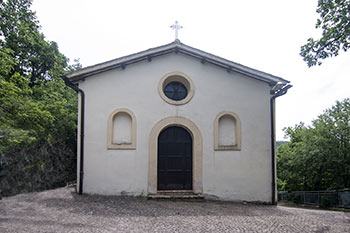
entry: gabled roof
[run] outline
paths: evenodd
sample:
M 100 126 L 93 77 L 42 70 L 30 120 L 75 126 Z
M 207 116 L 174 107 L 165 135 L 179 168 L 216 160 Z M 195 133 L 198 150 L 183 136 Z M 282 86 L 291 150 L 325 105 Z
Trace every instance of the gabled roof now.
M 101 63 L 91 66 L 69 73 L 64 76 L 71 80 L 74 84 L 75 83 L 86 78 L 95 74 L 118 68 L 124 69 L 127 66 L 134 63 L 145 60 L 151 61 L 152 58 L 171 53 L 179 53 L 183 54 L 199 59 L 203 63 L 210 63 L 218 66 L 225 69 L 229 72 L 231 71 L 240 73 L 255 79 L 263 81 L 274 85 L 278 83 L 285 85 L 290 82 L 289 81 L 273 75 L 247 67 L 242 65 L 225 59 L 203 51 L 189 46 L 182 43 L 178 40 L 175 40 L 174 42 L 161 46 L 153 48 L 143 51 Z

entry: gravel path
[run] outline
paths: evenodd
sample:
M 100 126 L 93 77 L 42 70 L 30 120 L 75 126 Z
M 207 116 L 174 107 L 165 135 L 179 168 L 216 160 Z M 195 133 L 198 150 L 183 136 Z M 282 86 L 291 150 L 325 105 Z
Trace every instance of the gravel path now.
M 42 192 L 25 194 L 4 198 L 0 202 L 0 232 L 94 232 L 343 232 L 350 232 L 350 213 L 274 206 L 255 205 L 251 204 L 246 205 L 234 203 L 199 201 L 194 202 L 178 201 L 165 201 L 147 200 L 142 198 L 122 197 L 110 197 L 94 195 L 76 195 L 73 188 L 61 188 Z

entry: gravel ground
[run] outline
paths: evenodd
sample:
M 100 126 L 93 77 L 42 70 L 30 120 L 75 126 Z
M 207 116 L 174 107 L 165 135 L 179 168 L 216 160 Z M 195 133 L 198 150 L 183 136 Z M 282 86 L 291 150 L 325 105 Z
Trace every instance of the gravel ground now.
M 143 198 L 102 196 L 94 195 L 76 195 L 73 188 L 61 188 L 53 190 L 19 195 L 1 199 L 0 204 L 0 232 L 114 232 L 343 232 L 350 232 L 350 214 L 348 213 L 287 207 L 232 203 L 207 201 L 191 201 L 147 200 Z

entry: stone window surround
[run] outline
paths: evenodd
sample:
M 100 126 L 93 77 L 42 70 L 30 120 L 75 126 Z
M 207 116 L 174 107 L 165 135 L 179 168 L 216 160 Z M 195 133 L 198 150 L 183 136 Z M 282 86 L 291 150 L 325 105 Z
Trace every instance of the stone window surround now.
M 164 75 L 162 79 L 159 82 L 158 86 L 158 90 L 159 94 L 164 101 L 170 104 L 175 105 L 182 105 L 188 103 L 192 98 L 194 94 L 194 86 L 193 82 L 190 77 L 189 77 L 185 74 L 184 73 L 175 71 L 176 72 L 170 72 Z M 174 81 L 182 83 L 185 86 L 187 90 L 187 97 L 179 101 L 176 101 L 169 98 L 164 94 L 164 87 L 171 82 L 175 82 Z
M 115 110 L 110 114 L 108 119 L 107 138 L 107 149 L 124 150 L 132 150 L 136 149 L 136 118 L 133 112 L 126 108 L 121 108 Z M 114 143 L 113 144 L 114 126 L 114 118 L 120 113 L 124 113 L 129 115 L 131 119 L 131 143 L 118 144 Z
M 192 136 L 193 150 L 192 157 L 193 155 L 193 172 L 192 179 L 193 193 L 199 193 L 199 194 L 203 192 L 202 178 L 203 148 L 202 141 L 202 137 L 201 133 L 199 129 L 191 120 L 181 117 L 177 117 L 168 117 L 161 120 L 153 127 L 150 133 L 149 140 L 149 158 L 148 181 L 148 194 L 156 194 L 158 190 L 157 187 L 157 177 L 158 143 L 158 137 L 161 131 L 168 127 L 173 126 L 177 126 L 185 128 L 190 134 Z
M 219 151 L 230 150 L 234 150 L 238 151 L 241 150 L 241 122 L 237 114 L 233 112 L 229 111 L 223 111 L 216 116 L 214 123 L 214 150 Z M 219 145 L 219 120 L 225 116 L 229 117 L 234 121 L 235 127 L 235 133 L 234 131 L 235 137 L 236 145 L 229 146 L 225 146 Z

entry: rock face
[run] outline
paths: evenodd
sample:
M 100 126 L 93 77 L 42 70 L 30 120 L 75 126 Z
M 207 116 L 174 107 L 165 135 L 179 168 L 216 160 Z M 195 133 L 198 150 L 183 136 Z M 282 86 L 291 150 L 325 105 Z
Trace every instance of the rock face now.
M 59 145 L 46 145 L 37 149 L 25 150 L 21 150 L 17 153 L 9 153 L 5 156 L 3 155 L 1 159 L 0 182 L 0 196 L 9 196 L 18 194 L 55 188 L 64 186 L 68 183 L 74 181 L 76 178 L 76 156 L 70 149 L 65 146 Z

